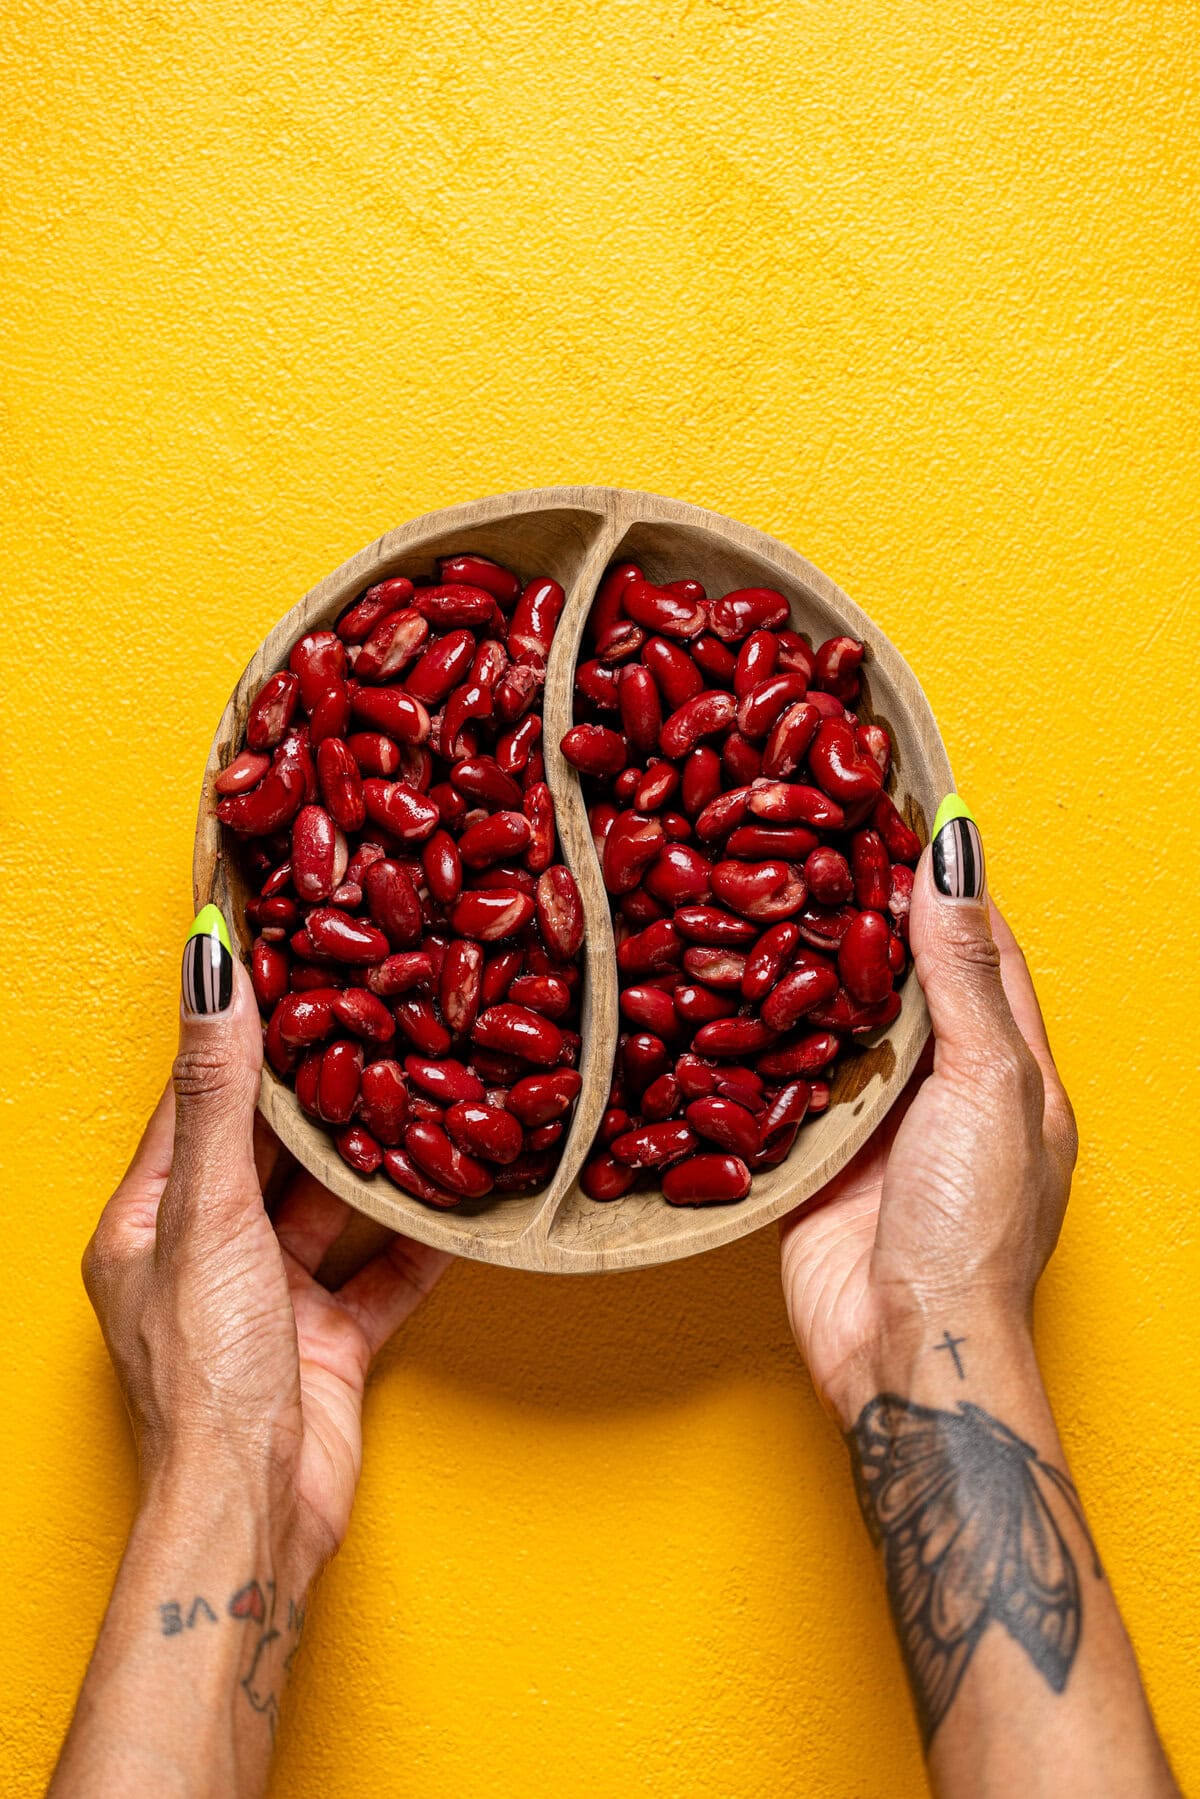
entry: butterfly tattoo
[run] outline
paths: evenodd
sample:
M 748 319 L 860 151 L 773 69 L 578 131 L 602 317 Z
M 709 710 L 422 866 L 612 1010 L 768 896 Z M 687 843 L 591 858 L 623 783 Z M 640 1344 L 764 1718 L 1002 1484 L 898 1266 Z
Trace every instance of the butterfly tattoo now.
M 927 1408 L 885 1392 L 866 1405 L 850 1435 L 859 1502 L 872 1537 L 883 1554 L 889 1595 L 926 1747 L 947 1712 L 980 1637 L 993 1620 L 1007 1630 L 1055 1692 L 1063 1691 L 1078 1646 L 1082 1615 L 1080 1583 L 1073 1555 L 1049 1501 L 1053 1497 L 1069 1510 L 1090 1548 L 1097 1578 L 1102 1574 L 1073 1483 L 1063 1473 L 1040 1460 L 1034 1448 L 981 1408 L 961 1401 L 956 1412 Z

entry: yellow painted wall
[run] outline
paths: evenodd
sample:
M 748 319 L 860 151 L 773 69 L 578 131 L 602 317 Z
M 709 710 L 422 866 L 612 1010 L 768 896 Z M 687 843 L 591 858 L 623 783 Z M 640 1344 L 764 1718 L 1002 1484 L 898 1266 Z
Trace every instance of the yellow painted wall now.
M 310 583 L 391 524 L 461 498 L 564 480 L 645 487 L 719 508 L 793 542 L 863 603 L 918 669 L 983 830 L 996 889 L 1029 949 L 1082 1126 L 1083 1158 L 1064 1243 L 1040 1298 L 1041 1343 L 1073 1463 L 1183 1782 L 1200 1789 L 1197 1078 L 1196 532 L 1196 35 L 1189 4 L 688 0 L 221 3 L 7 0 L 0 6 L 3 470 L 1 957 L 4 1175 L 0 1762 L 6 1799 L 39 1793 L 79 1679 L 132 1501 L 131 1467 L 118 1399 L 77 1276 L 78 1252 L 155 1096 L 170 1055 L 197 783 L 213 724 L 252 646 Z M 367 1468 L 351 1539 L 320 1594 L 285 1728 L 275 1794 L 332 1795 L 905 1799 L 923 1783 L 883 1604 L 835 1440 L 789 1347 L 770 1232 L 697 1262 L 588 1283 L 459 1266 L 383 1368 L 369 1397 Z

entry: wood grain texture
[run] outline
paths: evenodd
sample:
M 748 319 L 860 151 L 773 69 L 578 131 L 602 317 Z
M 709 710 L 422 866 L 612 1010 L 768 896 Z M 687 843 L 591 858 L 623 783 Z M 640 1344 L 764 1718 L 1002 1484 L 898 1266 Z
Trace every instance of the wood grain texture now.
M 901 1013 L 882 1041 L 849 1055 L 838 1068 L 830 1110 L 804 1127 L 790 1156 L 777 1168 L 756 1175 L 750 1197 L 734 1206 L 676 1210 L 654 1189 L 601 1206 L 584 1196 L 577 1180 L 607 1097 L 618 1026 L 616 963 L 609 908 L 577 778 L 557 747 L 573 715 L 575 669 L 584 626 L 601 574 L 615 557 L 639 560 L 652 581 L 697 577 L 715 595 L 745 585 L 775 585 L 790 597 L 793 623 L 816 641 L 844 631 L 867 642 L 863 711 L 887 724 L 893 739 L 894 798 L 921 836 L 952 779 L 936 724 L 917 681 L 899 653 L 842 591 L 796 552 L 752 528 L 683 502 L 618 489 L 560 487 L 497 497 L 430 513 L 385 535 L 318 584 L 273 629 L 245 669 L 218 726 L 205 770 L 197 827 L 194 872 L 196 904 L 218 903 L 244 953 L 250 948 L 243 910 L 246 894 L 214 813 L 212 778 L 237 752 L 249 703 L 267 675 L 285 664 L 293 643 L 309 629 L 328 626 L 361 589 L 392 574 L 432 575 L 438 555 L 469 549 L 493 556 L 527 578 L 546 573 L 561 581 L 567 596 L 548 667 L 544 699 L 545 775 L 554 795 L 562 854 L 579 884 L 587 921 L 580 1072 L 583 1086 L 555 1176 L 542 1192 L 435 1212 L 400 1192 L 384 1175 L 360 1177 L 340 1159 L 328 1135 L 303 1114 L 292 1090 L 265 1068 L 259 1107 L 292 1154 L 335 1192 L 382 1225 L 473 1259 L 556 1272 L 600 1272 L 674 1259 L 720 1245 L 779 1217 L 819 1190 L 861 1146 L 907 1082 L 928 1034 L 928 1014 L 915 978 L 905 982 Z

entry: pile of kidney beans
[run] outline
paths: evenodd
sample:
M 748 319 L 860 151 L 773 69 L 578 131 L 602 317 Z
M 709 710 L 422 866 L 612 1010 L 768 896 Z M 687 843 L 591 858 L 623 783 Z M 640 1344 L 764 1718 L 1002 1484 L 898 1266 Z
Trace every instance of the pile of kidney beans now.
M 607 572 L 587 626 L 589 655 L 576 670 L 576 723 L 562 741 L 562 752 L 584 778 L 593 837 L 614 912 L 622 1030 L 609 1103 L 581 1183 L 592 1200 L 615 1200 L 644 1179 L 677 1205 L 735 1202 L 748 1194 L 753 1172 L 784 1160 L 804 1120 L 829 1106 L 832 1067 L 846 1045 L 892 1023 L 901 1008 L 896 986 L 906 972 L 908 909 L 920 842 L 885 791 L 892 750 L 886 729 L 855 717 L 864 645 L 838 636 L 816 648 L 788 626 L 789 602 L 773 589 L 747 587 L 711 601 L 699 583 L 682 579 L 657 587 L 629 562 Z
M 513 573 L 480 555 L 441 558 L 435 582 L 388 579 L 366 591 L 329 630 L 308 633 L 291 650 L 287 669 L 268 677 L 248 710 L 244 748 L 216 778 L 217 815 L 239 841 L 239 861 L 251 887 L 252 981 L 266 1022 L 265 1053 L 276 1074 L 293 1082 L 303 1110 L 330 1129 L 344 1161 L 366 1175 L 382 1167 L 400 1189 L 435 1207 L 538 1189 L 549 1178 L 580 1085 L 578 1019 L 584 917 L 574 877 L 556 856 L 555 810 L 544 778 L 539 697 L 564 591 L 550 578 L 522 585 Z

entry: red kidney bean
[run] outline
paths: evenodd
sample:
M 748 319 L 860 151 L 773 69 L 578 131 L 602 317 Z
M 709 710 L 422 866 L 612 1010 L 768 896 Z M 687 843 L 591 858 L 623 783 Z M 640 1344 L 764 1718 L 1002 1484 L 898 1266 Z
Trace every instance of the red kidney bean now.
M 624 737 L 617 732 L 597 724 L 582 724 L 573 727 L 562 738 L 560 748 L 567 761 L 581 772 L 594 778 L 611 778 L 625 767 L 627 760 L 627 750 Z
M 678 1031 L 678 1017 L 670 994 L 649 986 L 635 986 L 623 988 L 620 995 L 620 1011 L 634 1029 L 648 1031 L 665 1038 L 672 1036 Z
M 754 631 L 771 630 L 786 624 L 790 610 L 788 600 L 774 589 L 750 587 L 732 592 L 712 604 L 710 610 L 711 629 L 723 643 L 740 642 Z
M 617 710 L 619 705 L 619 679 L 621 670 L 607 665 L 595 658 L 578 665 L 575 677 L 576 687 L 593 706 L 603 710 Z
M 707 607 L 702 601 L 657 587 L 642 579 L 633 579 L 625 585 L 622 597 L 624 613 L 647 631 L 669 639 L 688 640 L 705 630 L 707 625 Z
M 342 910 L 353 912 L 361 906 L 363 901 L 363 893 L 361 885 L 344 881 L 330 895 L 330 903 Z
M 746 945 L 754 942 L 758 935 L 758 928 L 753 921 L 712 906 L 686 906 L 676 909 L 673 915 L 673 927 L 692 942 L 708 945 Z
M 558 1060 L 563 1046 L 563 1033 L 555 1023 L 520 1005 L 503 1002 L 482 1012 L 472 1029 L 472 1041 L 484 1049 L 515 1055 L 535 1064 L 553 1066 Z
M 809 950 L 801 949 L 796 952 L 791 968 L 764 998 L 760 1013 L 763 1023 L 776 1033 L 791 1031 L 803 1015 L 832 997 L 837 992 L 838 973 L 829 962 Z
M 737 726 L 740 733 L 748 739 L 764 738 L 786 710 L 803 699 L 807 685 L 802 675 L 785 673 L 771 676 L 757 683 L 737 701 Z
M 261 936 L 255 940 L 252 948 L 250 968 L 252 983 L 259 1006 L 264 1013 L 269 1013 L 283 998 L 288 990 L 290 962 L 287 954 L 273 943 L 265 941 Z
M 787 1044 L 781 1044 L 759 1056 L 756 1061 L 756 1071 L 768 1080 L 787 1080 L 816 1073 L 835 1059 L 840 1047 L 840 1039 L 830 1031 L 814 1031 Z
M 390 1059 L 380 1059 L 363 1068 L 360 1085 L 360 1113 L 364 1124 L 378 1142 L 385 1146 L 392 1146 L 400 1142 L 409 1112 L 408 1093 L 400 1063 Z
M 527 925 L 534 912 L 534 899 L 514 887 L 489 890 L 476 888 L 464 891 L 449 912 L 450 926 L 456 934 L 483 942 L 492 942 L 515 935 Z
M 762 774 L 767 778 L 775 780 L 791 778 L 800 767 L 815 737 L 821 721 L 820 711 L 810 700 L 806 699 L 789 706 L 777 719 L 769 732 L 763 753 Z
M 424 925 L 422 910 L 413 882 L 406 867 L 389 857 L 374 862 L 366 869 L 363 880 L 364 894 L 370 915 L 388 937 L 390 950 L 414 949 L 421 941 Z
M 547 869 L 539 876 L 535 892 L 535 903 L 540 933 L 551 954 L 563 962 L 570 962 L 579 952 L 583 943 L 585 923 L 581 899 L 573 875 L 562 863 Z
M 660 636 L 651 636 L 642 647 L 642 661 L 653 677 L 663 702 L 672 712 L 703 691 L 705 682 L 703 674 L 691 657 L 680 645 Z
M 487 631 L 497 619 L 498 609 L 492 595 L 484 589 L 464 584 L 449 583 L 417 589 L 411 603 L 436 629 L 468 628 Z
M 406 693 L 393 688 L 372 688 L 353 682 L 348 683 L 352 715 L 401 744 L 424 744 L 430 735 L 430 716 L 424 704 L 411 693 L 411 678 Z
M 426 644 L 430 634 L 429 621 L 417 610 L 410 608 L 389 613 L 379 621 L 363 644 L 354 664 L 355 680 L 372 682 L 392 679 L 413 660 Z
M 635 1169 L 619 1164 L 609 1153 L 591 1156 L 580 1176 L 582 1191 L 593 1201 L 604 1203 L 618 1199 L 630 1190 L 637 1178 Z
M 375 1173 L 382 1163 L 383 1151 L 380 1145 L 362 1125 L 354 1124 L 335 1134 L 334 1141 L 339 1153 L 349 1166 L 358 1172 L 367 1175 Z
M 443 757 L 450 759 L 470 754 L 477 745 L 466 728 L 470 720 L 490 720 L 494 709 L 494 697 L 490 689 L 473 678 L 453 689 L 448 698 L 442 715 L 438 748 Z
M 317 1102 L 319 1115 L 324 1122 L 331 1124 L 344 1124 L 350 1121 L 358 1098 L 363 1060 L 361 1045 L 342 1039 L 328 1045 L 322 1059 L 317 1086 Z
M 249 707 L 245 729 L 247 748 L 259 752 L 277 747 L 283 739 L 293 719 L 300 696 L 300 683 L 293 673 L 281 671 L 268 678 Z
M 856 914 L 852 906 L 826 908 L 814 903 L 806 907 L 797 917 L 796 921 L 803 941 L 812 948 L 835 951 L 840 944 Z
M 629 745 L 638 756 L 651 756 L 657 748 L 663 719 L 662 704 L 658 687 L 650 670 L 639 664 L 625 666 L 620 673 L 618 696 L 622 730 Z
M 853 895 L 856 906 L 861 910 L 885 911 L 887 907 L 891 890 L 891 866 L 888 854 L 881 837 L 873 831 L 865 830 L 854 833 L 851 844 L 851 865 L 853 873 Z
M 464 553 L 438 559 L 439 582 L 482 589 L 489 593 L 503 606 L 511 606 L 519 596 L 521 589 L 519 578 L 508 569 L 488 558 L 474 553 Z
M 337 635 L 346 643 L 359 643 L 365 640 L 378 622 L 391 611 L 407 605 L 411 599 L 414 591 L 412 582 L 403 577 L 396 577 L 380 583 L 367 590 L 342 616 L 336 627 Z
M 669 919 L 660 919 L 617 945 L 616 957 L 621 974 L 639 977 L 678 965 L 682 962 L 683 945 L 675 926 Z
M 719 687 L 731 687 L 736 669 L 736 655 L 714 635 L 706 632 L 692 641 L 689 647 L 691 655 L 706 677 L 709 684 Z
M 808 751 L 808 766 L 822 789 L 835 800 L 846 802 L 875 797 L 881 789 L 882 776 L 876 762 L 860 748 L 852 726 L 845 721 L 826 718 L 821 724 Z
M 797 952 L 800 941 L 799 929 L 794 922 L 784 921 L 771 927 L 759 938 L 750 954 L 745 958 L 741 986 L 742 997 L 751 1002 L 757 1002 L 770 992 L 788 968 Z
M 677 1014 L 693 1031 L 711 1022 L 732 1016 L 738 1009 L 738 997 L 727 991 L 718 991 L 706 985 L 684 983 L 674 989 L 672 996 Z
M 518 1080 L 509 1091 L 508 1108 L 526 1128 L 533 1128 L 563 1117 L 570 1108 L 582 1088 L 582 1079 L 576 1070 L 559 1068 L 551 1072 L 531 1074 Z
M 717 842 L 742 823 L 747 813 L 751 791 L 750 785 L 736 787 L 730 791 L 720 794 L 707 804 L 695 819 L 695 832 L 702 840 L 708 842 Z
M 356 1035 L 377 1043 L 390 1041 L 397 1029 L 392 1014 L 382 1000 L 368 990 L 356 987 L 346 989 L 338 993 L 332 1002 L 332 1009 L 339 1022 Z
M 362 774 L 392 779 L 399 771 L 401 766 L 401 753 L 399 747 L 381 731 L 354 732 L 346 738 L 346 745 Z
M 610 625 L 597 637 L 596 646 L 597 656 L 605 663 L 610 665 L 626 661 L 636 655 L 644 644 L 646 635 L 643 629 L 630 619 L 622 618 Z
M 716 1091 L 717 1065 L 713 1062 L 689 1051 L 677 1058 L 674 1068 L 674 1075 L 683 1098 L 688 1101 L 709 1096 Z
M 511 726 L 527 714 L 541 687 L 543 679 L 542 672 L 535 668 L 515 661 L 508 667 L 495 690 L 494 717 L 500 725 Z
M 464 831 L 457 846 L 461 860 L 473 869 L 480 869 L 522 852 L 529 843 L 532 834 L 529 821 L 520 811 L 502 810 L 490 814 Z
M 697 1137 L 689 1127 L 680 1121 L 666 1121 L 634 1128 L 613 1140 L 609 1152 L 615 1161 L 631 1167 L 660 1167 L 691 1153 L 698 1147 Z
M 716 1090 L 717 1096 L 730 1099 L 752 1113 L 756 1117 L 765 1112 L 764 1083 L 754 1070 L 744 1066 L 734 1065 L 718 1068 Z
M 643 776 L 644 771 L 636 767 L 630 767 L 621 771 L 613 782 L 613 791 L 615 799 L 623 806 L 628 806 Z
M 359 966 L 381 961 L 389 952 L 388 940 L 380 930 L 332 907 L 317 907 L 309 913 L 306 922 L 306 930 L 313 948 L 337 961 Z
M 345 741 L 336 735 L 324 739 L 318 746 L 316 762 L 319 789 L 326 808 L 339 828 L 346 833 L 362 829 L 366 814 L 361 773 L 358 765 Z
M 240 752 L 214 779 L 214 788 L 219 795 L 226 796 L 241 793 L 256 786 L 270 769 L 270 757 L 247 749 Z
M 524 953 L 518 949 L 501 952 L 485 962 L 481 978 L 480 1003 L 485 1009 L 504 998 L 513 980 L 520 972 L 524 963 Z
M 869 724 L 856 726 L 856 737 L 861 749 L 871 756 L 879 768 L 882 778 L 886 781 L 891 761 L 891 741 L 886 729 L 879 725 Z
M 463 877 L 462 860 L 459 847 L 447 830 L 439 828 L 426 840 L 421 850 L 422 867 L 430 894 L 439 905 L 445 907 L 452 906 L 462 890 Z
M 493 1184 L 492 1176 L 484 1165 L 458 1148 L 439 1124 L 418 1121 L 409 1125 L 404 1132 L 404 1149 L 421 1170 L 441 1188 L 467 1198 L 478 1199 L 487 1195 Z
M 274 764 L 257 787 L 222 799 L 216 808 L 218 819 L 234 831 L 247 836 L 268 835 L 289 822 L 305 799 L 307 784 L 301 759 L 293 758 Z
M 854 895 L 854 882 L 849 864 L 841 853 L 829 846 L 820 846 L 811 851 L 804 862 L 804 874 L 812 897 L 821 905 L 836 906 L 846 904 Z
M 745 1198 L 750 1189 L 751 1177 L 750 1171 L 743 1159 L 731 1154 L 697 1154 L 675 1164 L 664 1173 L 662 1184 L 664 1197 L 672 1205 L 696 1205 L 734 1202 Z
M 365 979 L 368 989 L 382 998 L 391 998 L 410 991 L 413 987 L 429 983 L 433 977 L 432 961 L 426 952 L 413 951 L 386 956 L 383 961 L 367 969 Z
M 570 1011 L 573 1002 L 570 988 L 562 981 L 550 974 L 526 973 L 516 977 L 509 989 L 507 998 L 514 1003 L 556 1021 L 564 1019 Z
M 672 1117 L 679 1109 L 681 1098 L 679 1084 L 674 1075 L 668 1072 L 660 1076 L 649 1085 L 642 1094 L 641 1103 L 643 1118 L 650 1123 L 659 1123 Z
M 732 694 L 710 689 L 698 695 L 673 712 L 660 729 L 659 746 L 663 755 L 673 758 L 683 757 L 693 750 L 701 738 L 726 731 L 732 726 L 736 715 L 736 705 Z
M 446 1056 L 452 1045 L 450 1033 L 438 1017 L 432 1002 L 425 996 L 410 994 L 395 1004 L 394 1013 L 397 1025 L 417 1052 L 428 1058 L 440 1058 Z
M 723 861 L 713 868 L 712 885 L 714 897 L 724 905 L 748 918 L 765 923 L 773 923 L 800 910 L 806 900 L 806 889 L 802 878 L 796 873 L 793 865 L 780 861 L 747 862 Z
M 777 1032 L 760 1019 L 744 1017 L 731 1017 L 716 1020 L 702 1026 L 693 1039 L 693 1048 L 699 1053 L 719 1058 L 733 1057 L 755 1054 L 770 1047 L 776 1040 Z
M 665 1042 L 654 1033 L 636 1032 L 625 1039 L 620 1048 L 621 1071 L 632 1092 L 639 1095 L 656 1079 L 670 1068 L 670 1059 Z
M 461 1203 L 460 1193 L 447 1191 L 429 1179 L 402 1148 L 388 1148 L 383 1154 L 383 1167 L 386 1174 L 401 1190 L 426 1204 L 442 1209 L 450 1209 Z
M 640 776 L 632 796 L 632 803 L 635 810 L 643 812 L 655 812 L 673 797 L 679 784 L 679 773 L 670 762 L 663 760 L 652 760 L 644 774 Z
M 712 865 L 707 858 L 686 844 L 668 842 L 663 845 L 653 862 L 648 866 L 643 877 L 644 888 L 655 898 L 669 908 L 682 904 L 696 904 L 705 902 L 711 894 Z
M 724 780 L 736 786 L 751 784 L 760 778 L 762 769 L 762 754 L 761 749 L 735 729 L 726 737 L 722 750 L 722 775 Z
M 719 754 L 709 746 L 700 746 L 692 751 L 685 762 L 681 779 L 681 804 L 688 817 L 696 817 L 719 795 L 721 784 L 721 764 Z
M 300 900 L 312 902 L 326 899 L 341 882 L 348 860 L 348 849 L 345 838 L 328 813 L 319 805 L 304 806 L 297 815 L 292 828 L 291 852 L 292 878 Z
M 295 1071 L 294 1082 L 297 1099 L 303 1111 L 312 1119 L 319 1119 L 317 1099 L 320 1067 L 323 1059 L 323 1049 L 316 1047 L 303 1054 Z
M 545 872 L 553 860 L 556 846 L 555 818 L 553 800 L 548 786 L 541 780 L 528 786 L 525 791 L 522 810 L 529 827 L 529 838 L 523 857 L 525 867 L 531 875 L 538 876 Z
M 877 911 L 864 911 L 855 916 L 838 950 L 838 970 L 844 985 L 853 998 L 867 1006 L 874 1006 L 885 1000 L 892 988 L 893 978 L 888 957 L 889 930 L 886 919 Z
M 458 1148 L 468 1154 L 496 1164 L 511 1164 L 524 1148 L 524 1134 L 520 1122 L 506 1111 L 480 1102 L 463 1101 L 450 1105 L 445 1114 L 445 1129 Z
M 921 840 L 901 816 L 890 796 L 885 793 L 880 793 L 871 815 L 871 822 L 874 829 L 882 837 L 892 861 L 899 863 L 915 863 L 921 852 Z
M 441 1105 L 446 1106 L 462 1101 L 483 1101 L 485 1089 L 482 1082 L 466 1068 L 462 1062 L 454 1059 L 440 1059 L 414 1054 L 404 1057 L 404 1072 L 410 1084 L 418 1087 Z
M 330 737 L 343 738 L 348 730 L 350 715 L 349 694 L 345 682 L 339 682 L 324 689 L 311 710 L 309 726 L 310 743 L 314 748 Z
M 471 667 L 470 680 L 493 692 L 509 665 L 508 653 L 503 643 L 494 638 L 488 638 L 478 645 Z
M 451 770 L 451 781 L 455 789 L 477 803 L 492 809 L 520 810 L 522 805 L 522 790 L 513 778 L 500 769 L 494 758 L 482 755 L 457 761 Z
M 523 771 L 542 736 L 542 721 L 536 714 L 529 714 L 497 740 L 495 761 L 504 773 L 515 775 Z
M 779 641 L 775 632 L 757 629 L 744 639 L 738 652 L 733 681 L 735 697 L 740 701 L 758 685 L 776 674 L 779 655 Z
M 760 1134 L 758 1124 L 752 1113 L 734 1100 L 714 1095 L 695 1099 L 688 1104 L 685 1115 L 687 1122 L 698 1135 L 745 1159 L 754 1154 L 759 1145 Z
M 801 824 L 839 831 L 844 823 L 844 811 L 837 802 L 816 788 L 802 784 L 764 780 L 752 789 L 748 805 L 753 815 L 774 824 Z
M 914 880 L 913 870 L 901 864 L 894 864 L 891 868 L 890 890 L 887 909 L 892 919 L 894 928 L 904 944 L 908 945 L 909 916 Z
M 295 993 L 305 993 L 324 990 L 330 992 L 338 990 L 346 984 L 347 974 L 326 961 L 319 965 L 300 962 L 292 965 L 289 975 L 290 990 Z
M 858 672 L 866 650 L 862 642 L 847 636 L 838 636 L 828 640 L 817 649 L 814 664 L 813 681 L 816 686 L 832 693 L 845 704 L 851 704 L 858 696 L 860 684 Z
M 656 817 L 627 811 L 617 817 L 606 837 L 603 856 L 603 874 L 605 885 L 610 893 L 618 894 L 629 891 L 639 883 L 645 869 L 656 857 L 664 841 L 662 822 Z
M 558 582 L 549 578 L 538 578 L 526 587 L 513 612 L 507 635 L 508 650 L 514 661 L 545 669 L 555 629 L 565 603 L 564 590 Z
M 693 980 L 718 990 L 740 991 L 747 962 L 746 956 L 735 949 L 724 947 L 693 945 L 685 951 L 683 962 L 684 969 Z

